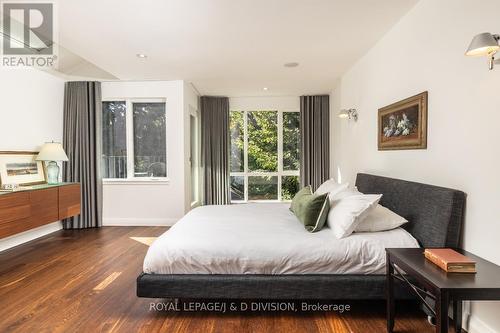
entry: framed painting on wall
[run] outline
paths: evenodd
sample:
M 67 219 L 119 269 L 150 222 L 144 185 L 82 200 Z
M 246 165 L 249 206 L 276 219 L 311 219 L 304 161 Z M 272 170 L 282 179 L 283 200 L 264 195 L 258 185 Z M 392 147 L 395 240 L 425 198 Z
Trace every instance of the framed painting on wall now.
M 0 151 L 0 185 L 9 184 L 15 184 L 23 186 L 26 186 L 46 183 L 46 177 L 42 161 L 36 161 L 35 159 L 39 152 L 6 151 Z
M 427 111 L 428 91 L 419 94 L 387 106 L 378 110 L 378 150 L 427 149 Z

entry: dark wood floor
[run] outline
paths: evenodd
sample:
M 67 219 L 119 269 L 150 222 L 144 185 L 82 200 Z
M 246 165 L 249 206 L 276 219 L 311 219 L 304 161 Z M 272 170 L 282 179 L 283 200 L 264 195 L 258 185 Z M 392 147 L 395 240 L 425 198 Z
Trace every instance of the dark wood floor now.
M 61 231 L 4 252 L 0 253 L 0 332 L 187 332 L 353 332 L 384 332 L 386 327 L 384 302 L 350 302 L 351 311 L 340 314 L 333 312 L 297 313 L 204 313 L 149 311 L 151 300 L 137 298 L 135 294 L 135 279 L 141 271 L 143 259 L 148 246 L 129 237 L 154 237 L 162 233 L 166 228 L 154 227 L 106 227 L 99 229 L 76 231 Z M 406 303 L 398 305 L 397 332 L 433 332 L 433 328 L 427 324 L 425 316 L 415 305 Z

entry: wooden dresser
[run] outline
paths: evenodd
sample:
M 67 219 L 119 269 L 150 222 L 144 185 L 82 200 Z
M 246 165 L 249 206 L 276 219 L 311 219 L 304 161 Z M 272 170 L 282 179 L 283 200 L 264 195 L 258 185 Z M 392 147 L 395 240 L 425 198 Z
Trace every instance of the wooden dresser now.
M 81 191 L 79 183 L 63 183 L 55 185 L 39 185 L 18 191 L 12 192 L 0 192 L 0 238 L 3 238 L 66 218 L 80 214 L 81 206 Z

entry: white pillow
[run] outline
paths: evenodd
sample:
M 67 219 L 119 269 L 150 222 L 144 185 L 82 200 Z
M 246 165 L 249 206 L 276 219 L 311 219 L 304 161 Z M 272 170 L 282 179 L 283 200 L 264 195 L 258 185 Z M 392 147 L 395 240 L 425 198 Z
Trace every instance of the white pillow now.
M 340 239 L 349 236 L 356 228 L 360 222 L 374 210 L 382 196 L 381 194 L 370 194 L 366 195 L 362 194 L 355 194 L 353 195 L 349 195 L 339 200 L 335 200 L 332 205 L 328 214 L 327 223 L 333 232 L 336 238 Z
M 359 192 L 356 186 L 352 187 L 353 188 L 348 187 L 339 191 L 335 192 L 331 192 L 329 195 L 330 203 L 331 205 L 335 204 L 335 202 L 350 196 L 357 195 L 363 195 L 363 193 Z
M 321 195 L 327 193 L 331 194 L 329 195 L 334 195 L 342 191 L 343 191 L 349 187 L 349 183 L 341 184 L 337 183 L 333 178 L 322 183 L 314 193 L 316 195 Z
M 383 206 L 377 205 L 374 210 L 359 223 L 355 229 L 355 232 L 373 232 L 384 231 L 394 229 L 408 222 L 405 218 L 402 217 Z

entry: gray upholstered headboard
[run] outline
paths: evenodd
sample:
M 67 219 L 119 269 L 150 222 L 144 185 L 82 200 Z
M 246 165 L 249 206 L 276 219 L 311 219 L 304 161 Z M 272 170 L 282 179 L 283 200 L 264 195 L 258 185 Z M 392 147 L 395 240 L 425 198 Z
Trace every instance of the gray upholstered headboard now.
M 359 173 L 356 180 L 356 185 L 360 192 L 368 194 L 383 194 L 380 204 L 406 218 L 409 222 L 403 227 L 408 231 L 418 240 L 423 247 L 458 247 L 464 216 L 465 200 L 466 196 L 464 192 L 456 190 L 413 182 L 367 174 Z

